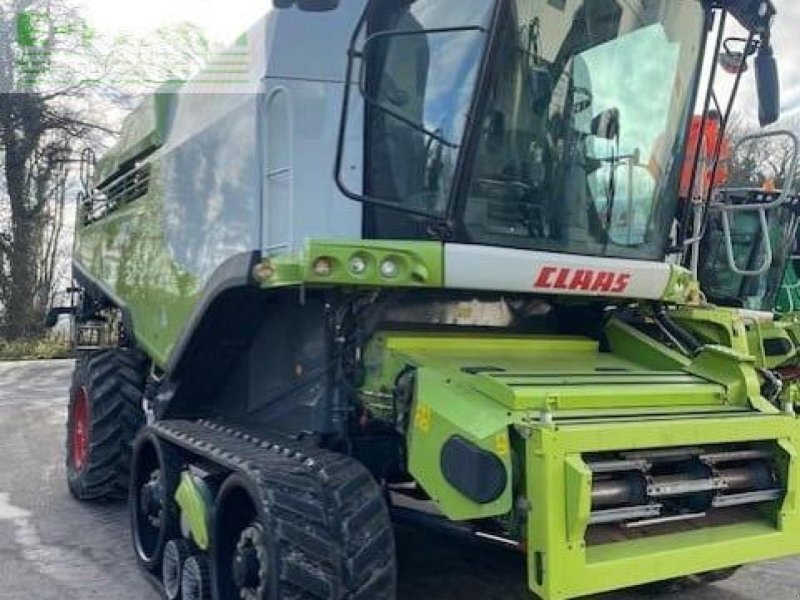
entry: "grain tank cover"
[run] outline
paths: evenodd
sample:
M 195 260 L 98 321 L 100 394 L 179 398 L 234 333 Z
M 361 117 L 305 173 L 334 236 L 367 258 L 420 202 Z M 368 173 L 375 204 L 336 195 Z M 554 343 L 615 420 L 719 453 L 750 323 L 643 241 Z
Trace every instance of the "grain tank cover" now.
M 119 140 L 115 146 L 99 161 L 95 184 L 99 186 L 108 180 L 118 176 L 134 166 L 135 162 L 161 147 L 165 143 L 174 114 L 176 84 L 166 84 L 154 94 L 145 98 L 133 112 L 125 118 Z

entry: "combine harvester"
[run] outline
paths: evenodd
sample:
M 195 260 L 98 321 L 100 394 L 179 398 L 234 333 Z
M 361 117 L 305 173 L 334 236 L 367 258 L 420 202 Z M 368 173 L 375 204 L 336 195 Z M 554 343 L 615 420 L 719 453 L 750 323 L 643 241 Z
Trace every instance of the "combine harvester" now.
M 75 315 L 79 353 L 69 404 L 67 460 L 70 491 L 81 500 L 129 496 L 135 556 L 173 599 L 389 599 L 397 594 L 392 519 L 438 528 L 526 553 L 529 589 L 542 600 L 561 600 L 645 583 L 709 573 L 708 581 L 731 567 L 800 552 L 800 428 L 794 414 L 761 393 L 768 378 L 748 354 L 722 345 L 702 344 L 672 316 L 702 300 L 691 271 L 666 262 L 668 253 L 688 241 L 689 225 L 674 229 L 686 135 L 701 85 L 703 58 L 721 53 L 725 20 L 735 18 L 756 42 L 762 125 L 777 120 L 777 73 L 769 42 L 774 6 L 758 0 L 371 0 L 279 0 L 232 54 L 247 56 L 240 83 L 224 83 L 232 75 L 207 72 L 177 90 L 166 88 L 148 100 L 127 121 L 121 141 L 87 175 L 75 250 L 75 277 L 82 289 Z

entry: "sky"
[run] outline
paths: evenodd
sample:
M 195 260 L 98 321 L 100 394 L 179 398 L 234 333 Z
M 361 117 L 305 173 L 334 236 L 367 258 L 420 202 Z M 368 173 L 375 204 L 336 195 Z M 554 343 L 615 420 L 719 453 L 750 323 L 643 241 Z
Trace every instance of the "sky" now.
M 796 0 L 777 0 L 777 6 L 780 14 L 775 31 L 775 45 L 778 56 L 782 79 L 783 89 L 783 99 L 784 109 L 788 112 L 800 113 L 800 34 L 800 3 Z
M 78 0 L 84 6 L 82 13 L 94 28 L 110 36 L 122 33 L 144 35 L 160 27 L 177 24 L 189 21 L 201 27 L 213 43 L 222 46 L 230 43 L 256 20 L 270 4 L 272 0 L 137 0 L 133 2 L 119 2 L 107 0 Z M 800 115 L 800 34 L 800 2 L 796 0 L 774 0 L 779 12 L 774 34 L 774 44 L 779 62 L 782 81 L 784 116 Z M 752 122 L 757 114 L 752 72 L 745 75 L 737 110 Z M 726 85 L 723 80 L 721 90 Z
M 774 0 L 779 14 L 773 30 L 773 43 L 781 77 L 783 113 L 784 117 L 793 117 L 800 116 L 800 34 L 800 2 L 796 0 Z M 744 75 L 740 98 L 737 101 L 737 110 L 752 121 L 757 113 L 754 79 L 752 70 Z
M 206 31 L 208 38 L 213 42 L 224 45 L 233 41 L 264 13 L 271 0 L 137 0 L 133 2 L 124 2 L 105 0 L 78 0 L 77 5 L 82 8 L 81 13 L 95 29 L 109 36 L 123 33 L 128 34 L 144 35 L 161 27 L 189 22 L 196 24 Z

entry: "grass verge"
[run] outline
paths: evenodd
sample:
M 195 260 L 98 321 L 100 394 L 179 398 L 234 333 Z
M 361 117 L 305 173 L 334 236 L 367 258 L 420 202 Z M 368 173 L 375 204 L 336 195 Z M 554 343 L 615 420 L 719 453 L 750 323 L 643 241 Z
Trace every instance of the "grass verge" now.
M 4 340 L 0 340 L 0 361 L 14 361 L 70 358 L 72 355 L 70 344 L 64 341 L 48 339 L 33 339 L 29 340 L 18 340 L 12 341 Z

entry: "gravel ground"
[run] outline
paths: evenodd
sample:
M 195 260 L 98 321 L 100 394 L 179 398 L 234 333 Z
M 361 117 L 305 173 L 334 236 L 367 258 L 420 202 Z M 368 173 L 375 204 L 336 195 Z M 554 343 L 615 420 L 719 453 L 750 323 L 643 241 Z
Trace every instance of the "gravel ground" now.
M 158 600 L 158 596 L 133 564 L 125 506 L 84 506 L 71 500 L 64 484 L 63 447 L 66 391 L 72 366 L 69 361 L 0 364 L 0 454 L 5 461 L 0 473 L 0 599 L 45 600 Z M 473 546 L 457 546 L 424 532 L 403 529 L 397 533 L 400 558 L 401 600 L 529 600 L 523 581 L 524 566 L 519 558 L 506 553 Z M 800 558 L 748 567 L 729 581 L 702 590 L 669 596 L 677 600 L 800 600 Z M 645 597 L 632 591 L 603 596 L 594 600 L 634 600 Z

